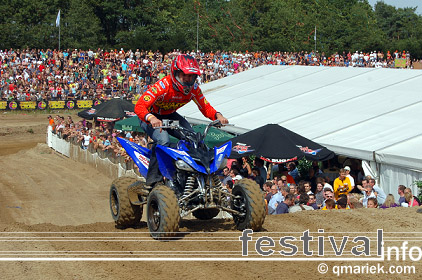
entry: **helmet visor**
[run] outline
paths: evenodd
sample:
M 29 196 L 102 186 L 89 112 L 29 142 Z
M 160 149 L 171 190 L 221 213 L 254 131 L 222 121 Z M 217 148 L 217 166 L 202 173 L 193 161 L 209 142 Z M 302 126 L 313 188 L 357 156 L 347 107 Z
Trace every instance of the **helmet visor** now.
M 192 87 L 194 84 L 196 80 L 197 76 L 196 74 L 185 74 L 181 71 L 177 71 L 176 76 L 176 78 L 180 84 L 182 84 L 183 87 Z

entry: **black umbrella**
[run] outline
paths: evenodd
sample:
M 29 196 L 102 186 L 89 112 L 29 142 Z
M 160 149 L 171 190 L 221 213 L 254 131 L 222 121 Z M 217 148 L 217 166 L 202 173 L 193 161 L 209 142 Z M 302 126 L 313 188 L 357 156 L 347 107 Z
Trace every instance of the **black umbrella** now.
M 277 163 L 281 163 L 298 160 L 304 157 L 309 160 L 318 161 L 324 161 L 330 159 L 334 156 L 334 153 L 326 148 L 312 141 L 289 130 L 276 124 L 269 124 L 262 127 L 255 129 L 231 139 L 232 143 L 232 150 L 230 158 L 239 158 L 244 156 L 255 155 L 269 162 Z
M 109 100 L 85 110 L 78 113 L 79 117 L 90 120 L 94 118 L 100 121 L 107 121 L 112 122 L 121 119 L 125 117 L 131 117 L 135 115 L 134 110 L 134 104 L 130 101 L 125 100 L 118 98 L 120 99 L 113 99 Z

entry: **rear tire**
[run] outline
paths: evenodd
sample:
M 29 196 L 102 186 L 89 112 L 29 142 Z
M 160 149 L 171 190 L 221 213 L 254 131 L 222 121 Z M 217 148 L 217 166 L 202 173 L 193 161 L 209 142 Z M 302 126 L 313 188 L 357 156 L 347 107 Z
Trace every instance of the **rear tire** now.
M 130 202 L 128 192 L 128 187 L 132 186 L 136 184 L 144 184 L 133 177 L 120 177 L 113 181 L 110 190 L 110 207 L 111 213 L 117 227 L 122 228 L 130 227 L 139 224 L 142 216 L 143 210 L 141 206 L 137 205 L 132 205 Z
M 234 186 L 232 192 L 233 195 L 238 196 L 238 198 L 234 198 L 231 203 L 232 209 L 237 210 L 245 215 L 237 215 L 233 214 L 233 218 L 235 223 L 238 230 L 251 229 L 255 231 L 260 231 L 264 222 L 266 214 L 265 209 L 265 204 L 263 195 L 258 184 L 253 181 L 249 179 L 242 179 L 237 182 Z
M 192 213 L 194 217 L 200 220 L 209 220 L 215 217 L 219 214 L 220 210 L 216 208 L 211 208 L 209 209 L 200 209 L 196 210 Z
M 153 238 L 158 240 L 169 239 L 176 236 L 179 229 L 180 213 L 180 209 L 178 204 L 178 200 L 173 190 L 166 186 L 158 183 L 149 194 L 147 202 L 147 222 L 150 233 Z

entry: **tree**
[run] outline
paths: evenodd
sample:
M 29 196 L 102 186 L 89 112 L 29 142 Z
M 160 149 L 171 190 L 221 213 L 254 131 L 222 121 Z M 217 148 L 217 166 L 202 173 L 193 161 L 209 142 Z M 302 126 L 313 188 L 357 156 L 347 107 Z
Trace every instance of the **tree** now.
M 100 26 L 100 21 L 94 13 L 93 7 L 87 1 L 81 0 L 70 0 L 69 10 L 64 10 L 61 14 L 61 29 L 62 33 L 61 39 L 63 48 L 91 49 L 95 49 L 104 44 L 105 42 L 105 36 L 104 36 Z

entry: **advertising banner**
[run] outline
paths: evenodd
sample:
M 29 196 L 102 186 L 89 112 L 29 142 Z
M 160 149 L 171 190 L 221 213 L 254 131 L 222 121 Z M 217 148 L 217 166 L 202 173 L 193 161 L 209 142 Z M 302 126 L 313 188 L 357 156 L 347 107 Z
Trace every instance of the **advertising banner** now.
M 406 66 L 406 59 L 400 58 L 396 58 L 395 61 L 395 65 L 394 63 L 395 68 L 405 68 Z
M 8 108 L 7 103 L 7 101 L 0 101 L 0 110 L 6 110 Z
M 77 100 L 76 103 L 77 108 L 80 109 L 85 109 L 90 108 L 94 106 L 93 104 L 93 100 Z
M 105 102 L 104 100 L 51 100 L 29 101 L 24 101 L 12 100 L 8 101 L 4 100 L 0 100 L 0 110 L 35 110 L 58 109 L 67 109 L 72 110 L 87 109 Z M 136 101 L 131 101 L 135 104 L 136 104 Z
M 37 102 L 35 101 L 20 101 L 18 104 L 20 109 L 23 110 L 33 110 L 37 108 Z
M 67 101 L 48 101 L 48 108 L 53 109 L 64 109 L 65 107 L 65 102 Z

